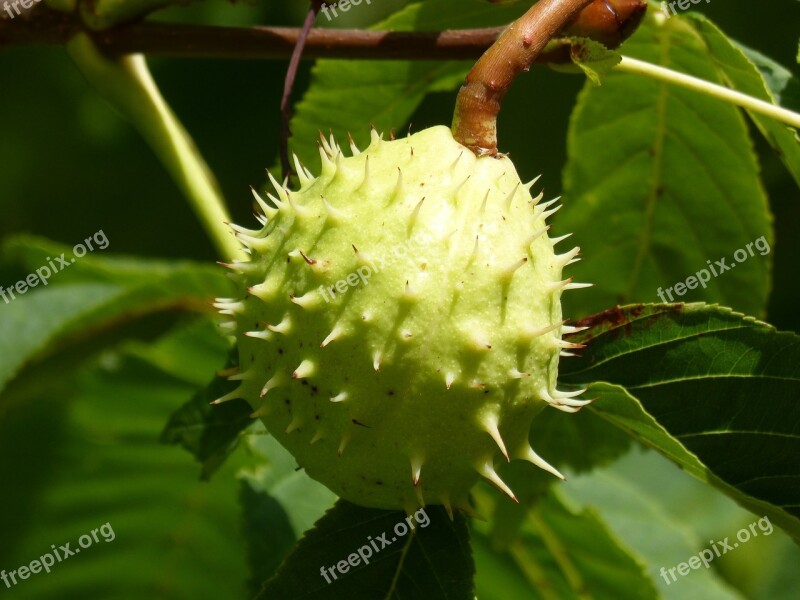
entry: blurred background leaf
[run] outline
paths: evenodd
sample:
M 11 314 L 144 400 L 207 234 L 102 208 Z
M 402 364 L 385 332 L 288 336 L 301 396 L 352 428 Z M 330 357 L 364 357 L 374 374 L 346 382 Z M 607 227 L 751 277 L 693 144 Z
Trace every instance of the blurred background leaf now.
M 243 525 L 247 541 L 251 598 L 256 595 L 266 581 L 272 577 L 279 566 L 305 532 L 333 506 L 338 498 L 323 485 L 311 479 L 298 467 L 293 457 L 269 435 L 247 436 L 249 450 L 258 460 L 257 466 L 241 471 L 240 501 L 243 513 Z
M 505 549 L 505 559 L 499 564 L 500 550 L 492 546 L 485 536 L 486 526 L 480 523 L 476 524 L 476 552 L 478 568 L 477 589 L 479 597 L 486 600 L 509 598 L 533 598 L 545 600 L 575 600 L 587 597 L 629 599 L 648 599 L 657 597 L 655 586 L 646 573 L 645 564 L 631 553 L 605 526 L 600 516 L 593 510 L 575 510 L 566 505 L 554 490 L 539 499 L 528 512 L 520 536 Z M 495 506 L 498 511 L 503 511 L 508 500 L 501 498 Z M 494 584 L 507 578 L 517 582 L 512 586 Z M 516 596 L 503 595 L 510 589 L 516 589 Z M 522 585 L 522 578 L 527 581 L 527 586 Z
M 172 414 L 161 436 L 162 442 L 170 444 L 179 444 L 193 455 L 201 464 L 201 477 L 205 480 L 209 479 L 221 466 L 238 445 L 242 433 L 255 423 L 251 416 L 252 410 L 246 401 L 238 399 L 217 405 L 210 404 L 236 387 L 225 376 L 217 374 L 211 383 L 199 391 Z M 225 366 L 225 371 L 238 365 L 238 350 L 232 348 Z
M 34 402 L 12 396 L 0 417 L 0 451 L 4 457 L 25 457 L 19 461 L 3 460 L 0 469 L 5 491 L 0 497 L 0 527 L 5 542 L 0 549 L 0 566 L 12 570 L 48 552 L 53 544 L 76 543 L 79 536 L 109 522 L 116 536 L 113 542 L 101 542 L 57 565 L 50 574 L 40 574 L 18 584 L 11 593 L 13 598 L 200 598 L 243 597 L 247 575 L 244 538 L 240 529 L 237 493 L 230 480 L 236 464 L 226 466 L 227 475 L 210 484 L 200 482 L 191 457 L 182 450 L 161 445 L 157 440 L 167 414 L 202 384 L 225 357 L 225 344 L 206 320 L 181 333 L 179 347 L 194 358 L 190 372 L 185 364 L 177 374 L 141 345 L 134 354 L 110 350 L 71 377 L 65 373 L 50 373 L 50 381 L 42 382 Z
M 800 557 L 800 547 L 776 527 L 771 532 L 756 528 L 760 535 L 713 560 L 709 569 L 694 570 L 674 582 L 668 574 L 666 581 L 660 573 L 662 567 L 669 569 L 711 546 L 711 541 L 734 538 L 738 530 L 756 522 L 761 517 L 741 508 L 717 490 L 696 480 L 653 451 L 631 453 L 610 468 L 570 478 L 564 489 L 564 494 L 578 503 L 596 508 L 615 535 L 647 562 L 649 574 L 665 600 L 706 600 L 750 598 L 788 600 L 796 595 L 793 571 Z M 762 560 L 762 556 L 770 556 L 772 560 Z
M 68 337 L 83 339 L 128 322 L 134 322 L 146 315 L 171 310 L 194 312 L 210 312 L 209 297 L 228 290 L 230 283 L 214 268 L 208 265 L 183 261 L 173 262 L 102 256 L 100 246 L 92 253 L 76 260 L 71 248 L 33 237 L 17 237 L 6 242 L 2 247 L 2 256 L 6 263 L 15 267 L 17 273 L 38 274 L 33 280 L 40 282 L 13 300 L 9 299 L 0 306 L 0 327 L 5 333 L 0 340 L 0 390 L 20 368 L 40 354 L 54 354 Z M 27 275 L 19 275 L 20 280 L 27 279 Z M 111 241 L 106 239 L 104 243 L 110 247 Z

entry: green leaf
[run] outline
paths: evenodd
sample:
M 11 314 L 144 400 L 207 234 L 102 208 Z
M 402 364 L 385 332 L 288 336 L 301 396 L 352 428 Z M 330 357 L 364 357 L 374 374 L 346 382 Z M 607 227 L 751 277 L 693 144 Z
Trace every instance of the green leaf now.
M 724 558 L 712 564 L 712 569 L 693 570 L 677 582 L 668 575 L 666 581 L 660 572 L 662 567 L 667 569 L 687 560 L 707 546 L 710 538 L 720 539 L 742 526 L 730 518 L 730 506 L 719 503 L 719 496 L 729 504 L 734 504 L 713 489 L 680 472 L 674 465 L 654 452 L 640 453 L 635 451 L 610 468 L 570 478 L 562 488 L 564 495 L 574 501 L 599 511 L 611 531 L 647 563 L 649 575 L 658 588 L 659 596 L 669 600 L 739 600 L 744 597 L 732 589 L 718 574 L 718 569 Z M 698 531 L 685 516 L 693 512 L 702 512 L 702 523 L 713 527 L 710 533 Z M 752 522 L 753 516 L 734 505 L 734 516 L 747 515 L 746 523 Z M 649 486 L 644 485 L 640 479 L 654 474 Z M 727 514 L 724 522 L 718 518 L 721 512 Z
M 320 60 L 314 68 L 311 86 L 297 106 L 296 114 L 292 122 L 292 147 L 305 164 L 319 165 L 317 142 L 319 133 L 332 134 L 342 143 L 351 132 L 357 144 L 363 147 L 369 140 L 369 124 L 381 132 L 400 130 L 426 95 L 436 91 L 449 91 L 462 83 L 471 66 L 471 61 L 440 61 Z M 429 0 L 411 4 L 374 27 L 382 30 L 415 31 L 486 27 L 505 24 L 515 19 L 525 11 L 526 6 L 493 6 L 482 0 Z
M 160 352 L 151 357 L 141 345 L 135 355 L 109 351 L 101 359 L 77 372 L 74 385 L 64 390 L 64 382 L 30 401 L 17 397 L 0 415 L 0 452 L 5 456 L 24 457 L 24 463 L 8 460 L 0 462 L 3 492 L 0 496 L 0 529 L 3 533 L 0 562 L 7 570 L 19 567 L 68 542 L 76 549 L 79 537 L 108 522 L 116 537 L 111 542 L 103 540 L 55 565 L 51 573 L 32 576 L 10 590 L 11 597 L 23 600 L 106 598 L 212 599 L 249 597 L 245 593 L 246 567 L 243 538 L 239 530 L 239 509 L 236 488 L 231 483 L 235 466 L 212 484 L 199 482 L 191 458 L 181 451 L 158 444 L 158 434 L 169 411 L 198 388 L 185 381 L 186 366 L 175 376 L 159 360 Z M 209 348 L 209 353 L 195 363 L 194 379 L 203 379 L 207 365 L 224 360 L 225 349 L 210 350 L 217 335 L 210 323 L 200 322 L 185 339 L 183 350 L 191 355 L 193 346 Z
M 604 518 L 623 540 L 649 561 L 651 575 L 666 598 L 709 600 L 713 598 L 769 598 L 773 600 L 794 600 L 800 579 L 796 566 L 800 561 L 800 548 L 782 531 L 737 505 L 718 490 L 695 479 L 654 451 L 630 453 L 609 469 L 570 479 L 564 488 L 566 493 L 578 492 L 582 502 L 587 501 L 602 512 Z M 709 569 L 692 570 L 689 577 L 675 573 L 680 585 L 668 574 L 666 581 L 660 570 L 683 562 L 711 545 L 712 540 L 734 539 L 740 529 L 747 528 L 756 533 L 748 541 L 714 558 Z
M 197 391 L 191 400 L 174 412 L 161 436 L 161 442 L 181 445 L 202 464 L 201 478 L 208 481 L 242 444 L 256 463 L 256 467 L 240 471 L 240 504 L 251 572 L 249 587 L 252 595 L 256 594 L 265 580 L 271 577 L 302 534 L 313 525 L 336 500 L 336 495 L 297 468 L 295 458 L 266 432 L 262 424 L 251 417 L 252 408 L 240 399 L 213 406 L 209 403 L 230 391 L 236 385 L 221 376 L 216 376 L 212 383 Z M 169 360 L 176 355 L 185 357 L 185 343 L 179 351 L 163 343 L 158 346 L 167 353 L 158 352 L 160 362 Z M 234 350 L 229 352 L 225 369 L 230 369 L 238 365 L 238 353 Z M 172 370 L 180 370 L 180 364 L 175 364 Z M 210 365 L 209 372 L 220 365 Z M 149 355 L 157 354 L 155 350 L 148 350 Z
M 88 316 L 120 301 L 124 297 L 125 289 L 119 286 L 103 284 L 74 285 L 43 289 L 13 301 L 6 305 L 0 305 L 0 328 L 4 332 L 0 339 L 0 390 L 11 380 L 28 361 L 44 350 L 53 339 L 81 322 L 85 322 Z
M 738 47 L 759 71 L 773 103 L 795 111 L 800 110 L 800 80 L 787 68 L 765 55 L 740 43 L 734 42 Z
M 721 258 L 737 266 L 688 292 L 684 297 L 674 293 L 674 302 L 686 299 L 719 302 L 750 314 L 763 315 L 770 286 L 770 257 L 752 252 L 739 264 L 731 256 L 763 236 L 765 244 L 771 244 L 772 236 L 767 202 L 743 116 L 738 109 L 702 95 L 642 77 L 611 72 L 600 87 L 585 85 L 572 116 L 568 137 L 568 162 L 564 170 L 565 203 L 553 226 L 561 232 L 575 232 L 574 241 L 582 248 L 584 259 L 574 267 L 575 279 L 595 283 L 593 288 L 565 296 L 566 315 L 588 314 L 618 303 L 659 301 L 658 288 L 674 290 L 674 286 Z M 625 45 L 625 54 L 717 83 L 724 82 L 702 39 L 679 17 L 674 17 L 659 26 L 647 21 Z
M 516 571 L 523 574 L 531 589 L 522 597 L 549 600 L 567 600 L 585 598 L 612 598 L 616 600 L 651 599 L 657 597 L 655 586 L 646 574 L 644 564 L 611 533 L 598 514 L 593 509 L 575 510 L 566 505 L 554 491 L 537 501 L 529 512 L 522 531 L 522 536 L 507 549 L 507 556 L 513 563 Z M 493 561 L 487 561 L 489 568 L 483 572 L 484 563 L 478 562 L 477 592 L 480 598 L 488 600 L 508 597 L 497 593 L 492 587 L 502 569 L 508 569 L 507 560 L 499 570 L 499 553 L 495 549 Z M 478 557 L 485 559 L 490 552 L 484 547 Z M 484 529 L 482 525 L 475 525 L 478 530 Z
M 336 495 L 321 484 L 308 477 L 304 471 L 298 469 L 294 457 L 270 435 L 247 436 L 248 448 L 259 460 L 257 468 L 244 471 L 240 474 L 242 484 L 240 496 L 243 508 L 244 529 L 248 545 L 248 559 L 251 569 L 251 593 L 256 595 L 265 581 L 271 577 L 304 533 L 333 506 L 337 499 Z
M 571 384 L 592 384 L 589 394 L 601 397 L 590 409 L 682 466 L 691 474 L 714 485 L 756 514 L 769 516 L 772 521 L 800 540 L 800 366 L 800 335 L 777 331 L 771 326 L 719 307 L 694 304 L 634 306 L 611 309 L 580 322 L 593 328 L 573 338 L 590 343 L 581 357 L 566 365 L 561 378 Z
M 90 335 L 105 326 L 117 325 L 151 313 L 168 310 L 209 311 L 209 298 L 226 293 L 230 284 L 218 269 L 185 261 L 172 262 L 122 258 L 90 254 L 78 259 L 73 256 L 72 249 L 47 241 L 29 237 L 19 237 L 8 241 L 2 248 L 4 262 L 17 264 L 24 271 L 46 277 L 45 266 L 51 273 L 49 279 L 10 302 L 0 304 L 0 329 L 5 332 L 0 341 L 0 390 L 15 376 L 24 365 L 45 352 L 52 354 L 67 335 Z M 62 257 L 66 266 L 53 257 Z
M 304 537 L 274 577 L 265 585 L 258 599 L 287 598 L 297 599 L 323 597 L 330 600 L 358 598 L 405 599 L 414 598 L 460 600 L 474 600 L 473 583 L 474 567 L 469 545 L 469 536 L 465 518 L 459 515 L 452 522 L 442 507 L 420 509 L 407 518 L 404 512 L 363 508 L 340 500 Z M 417 523 L 417 527 L 409 532 L 408 522 Z
M 84 2 L 80 4 L 81 15 L 88 28 L 96 30 L 105 30 L 115 25 L 140 19 L 150 13 L 162 8 L 172 5 L 185 6 L 188 0 L 94 0 L 90 2 Z M 44 0 L 51 9 L 67 12 L 73 12 L 78 8 L 76 0 Z
M 498 551 L 492 547 L 489 537 L 479 531 L 472 531 L 472 549 L 477 567 L 475 580 L 477 597 L 483 600 L 503 600 L 520 598 L 556 600 L 553 596 L 536 595 L 536 590 L 549 586 L 546 582 L 542 588 L 537 585 L 539 581 L 544 581 L 544 575 L 540 576 L 535 564 L 530 564 L 524 573 L 507 553 Z
M 570 38 L 570 57 L 572 61 L 589 79 L 596 86 L 601 85 L 603 78 L 622 60 L 619 52 L 607 48 L 602 44 L 587 38 Z M 572 72 L 572 65 L 566 68 L 558 65 L 554 65 L 550 67 L 558 71 Z
M 697 16 L 693 25 L 705 41 L 707 52 L 711 55 L 729 87 L 743 93 L 774 104 L 780 104 L 783 95 L 796 101 L 800 85 L 789 71 L 763 55 L 747 48 L 739 47 L 712 23 L 704 18 Z M 800 186 L 800 141 L 795 130 L 770 118 L 749 111 L 750 117 L 784 163 L 796 181 Z
M 221 269 L 217 266 L 185 260 L 166 260 L 110 254 L 107 249 L 113 247 L 113 239 L 105 237 L 107 244 L 106 248 L 95 247 L 94 251 L 72 261 L 74 248 L 35 236 L 21 235 L 6 240 L 2 247 L 3 262 L 12 263 L 33 273 L 38 267 L 49 265 L 49 258 L 64 255 L 65 260 L 70 263 L 68 268 L 62 266 L 49 281 L 50 285 L 69 283 L 112 283 L 134 287 L 150 283 L 149 290 L 166 286 L 168 291 L 175 294 L 181 290 L 196 295 L 210 295 L 229 292 L 232 288 Z M 56 266 L 60 267 L 56 258 Z
M 179 444 L 192 454 L 201 464 L 201 479 L 208 480 L 216 472 L 235 449 L 243 432 L 253 424 L 252 410 L 246 401 L 239 399 L 212 406 L 211 402 L 230 392 L 237 385 L 220 376 L 215 376 L 211 383 L 199 391 L 188 401 L 172 414 L 161 436 L 161 442 L 168 444 Z M 232 350 L 225 366 L 226 370 L 238 365 L 238 350 Z

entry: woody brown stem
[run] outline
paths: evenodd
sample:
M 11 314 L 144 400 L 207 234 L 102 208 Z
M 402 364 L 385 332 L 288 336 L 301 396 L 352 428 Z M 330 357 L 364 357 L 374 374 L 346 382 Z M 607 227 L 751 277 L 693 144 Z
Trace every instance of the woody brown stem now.
M 120 26 L 103 32 L 89 32 L 97 47 L 108 55 L 116 55 L 140 53 L 147 55 L 192 58 L 208 58 L 285 60 L 291 56 L 301 35 L 302 29 L 285 27 L 227 27 L 146 22 Z M 302 58 L 306 60 L 320 58 L 399 60 L 475 60 L 497 39 L 502 31 L 501 27 L 449 31 L 409 32 L 370 31 L 345 29 L 312 29 L 307 36 Z M 76 16 L 44 11 L 31 20 L 0 20 L 0 47 L 14 45 L 62 45 L 83 28 Z
M 301 30 L 297 28 L 273 27 L 255 27 L 249 28 L 145 23 L 121 27 L 102 33 L 87 32 L 103 52 L 110 56 L 130 54 L 179 58 L 216 58 L 227 59 L 284 60 L 290 57 L 296 46 Z M 505 27 L 422 32 L 402 32 L 331 29 L 312 29 L 309 33 L 301 59 L 308 60 L 321 58 L 363 60 L 476 60 L 495 42 Z M 4 21 L 0 18 L 0 52 L 4 45 L 57 45 L 66 43 L 80 28 L 65 23 L 52 30 L 24 25 L 13 30 L 4 29 Z M 569 49 L 563 46 L 541 53 L 535 64 L 550 64 L 570 62 Z
M 571 21 L 583 9 L 593 0 L 541 0 L 520 18 L 509 26 L 495 43 L 478 61 L 468 75 L 458 95 L 452 128 L 455 139 L 472 150 L 477 155 L 497 155 L 497 119 L 502 99 L 517 76 L 530 68 L 549 41 Z
M 285 59 L 291 56 L 302 34 L 302 29 L 281 27 L 222 27 L 150 22 L 140 22 L 118 26 L 103 32 L 88 32 L 97 48 L 107 55 L 142 53 L 147 55 L 198 58 L 264 59 Z M 306 40 L 302 59 L 322 58 L 429 60 L 474 60 L 481 56 L 497 39 L 504 28 L 492 28 L 421 32 L 398 32 L 330 29 L 311 29 Z M 0 51 L 4 45 L 63 45 L 77 33 L 85 30 L 78 15 L 52 11 L 40 3 L 26 18 L 0 19 Z M 594 0 L 565 31 L 564 35 L 589 37 L 608 46 L 617 46 L 639 22 L 630 16 L 637 10 L 643 11 L 646 5 L 645 0 Z M 558 51 L 541 53 L 535 63 L 555 63 L 569 61 L 569 52 Z
M 511 24 L 473 67 L 458 95 L 452 128 L 455 139 L 472 150 L 477 155 L 497 155 L 497 121 L 502 99 L 516 77 L 535 63 L 549 42 L 560 32 L 589 35 L 605 23 L 609 37 L 599 40 L 615 46 L 637 26 L 647 5 L 641 0 L 540 0 L 518 20 Z

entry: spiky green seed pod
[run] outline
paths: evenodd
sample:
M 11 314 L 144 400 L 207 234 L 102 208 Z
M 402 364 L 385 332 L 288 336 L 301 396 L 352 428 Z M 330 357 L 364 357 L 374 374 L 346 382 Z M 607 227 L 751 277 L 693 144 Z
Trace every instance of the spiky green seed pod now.
M 578 249 L 556 256 L 544 220 L 557 209 L 532 197 L 508 158 L 479 158 L 454 140 L 449 129 L 437 126 L 401 140 L 384 142 L 374 131 L 371 146 L 346 158 L 333 141 L 322 141 L 322 174 L 316 179 L 297 163 L 302 188 L 294 193 L 274 181 L 273 207 L 256 195 L 265 216 L 261 230 L 233 229 L 251 256 L 250 262 L 231 265 L 243 296 L 217 302 L 237 340 L 240 356 L 239 388 L 219 401 L 240 397 L 248 400 L 269 430 L 310 475 L 350 502 L 372 507 L 413 509 L 426 502 L 466 508 L 469 489 L 482 476 L 514 498 L 494 469 L 495 460 L 523 459 L 558 475 L 557 471 L 534 452 L 527 441 L 531 420 L 547 404 L 572 413 L 588 402 L 556 389 L 559 352 L 575 346 L 562 340 L 561 292 L 581 285 L 562 278 L 562 268 L 575 259 Z

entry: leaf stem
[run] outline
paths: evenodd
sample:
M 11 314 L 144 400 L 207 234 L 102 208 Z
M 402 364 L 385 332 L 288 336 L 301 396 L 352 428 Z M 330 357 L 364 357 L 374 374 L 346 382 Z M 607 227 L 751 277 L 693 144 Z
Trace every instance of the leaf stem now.
M 593 0 L 540 0 L 521 17 L 511 24 L 478 61 L 468 75 L 458 94 L 452 128 L 455 139 L 478 155 L 497 155 L 497 119 L 502 99 L 517 76 L 530 68 L 545 47 L 582 9 L 591 4 Z
M 618 71 L 646 76 L 707 95 L 787 124 L 796 128 L 800 128 L 800 114 L 770 103 L 711 82 L 691 76 L 663 67 L 628 57 L 623 56 L 621 61 L 614 69 Z
M 101 53 L 87 34 L 79 32 L 67 45 L 68 51 L 87 79 L 140 133 L 150 145 L 187 199 L 223 259 L 244 258 L 240 246 L 228 229 L 225 223 L 230 220 L 224 200 L 214 177 L 191 138 L 165 101 L 150 73 L 143 55 L 130 55 L 115 59 L 108 58 Z

